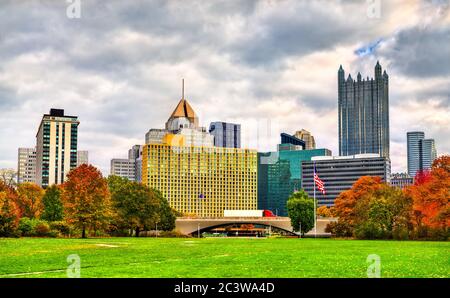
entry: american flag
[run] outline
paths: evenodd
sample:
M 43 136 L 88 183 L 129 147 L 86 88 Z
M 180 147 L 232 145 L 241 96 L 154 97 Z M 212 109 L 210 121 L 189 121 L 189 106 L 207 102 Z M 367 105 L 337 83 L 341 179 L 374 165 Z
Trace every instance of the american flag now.
M 317 187 L 322 193 L 323 194 L 325 194 L 324 182 L 321 180 L 317 174 L 316 170 L 316 166 L 314 162 L 314 180 L 315 184 Z

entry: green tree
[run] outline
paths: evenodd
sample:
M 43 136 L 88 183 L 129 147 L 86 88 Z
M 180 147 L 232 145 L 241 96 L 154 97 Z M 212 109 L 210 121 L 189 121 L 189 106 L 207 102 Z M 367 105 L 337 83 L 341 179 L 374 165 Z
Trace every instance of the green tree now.
M 50 222 L 57 221 L 61 221 L 63 218 L 63 205 L 61 199 L 61 192 L 60 187 L 56 185 L 52 185 L 46 189 L 45 193 L 43 197 L 42 202 L 44 209 L 42 214 L 40 218 Z
M 112 196 L 112 202 L 116 213 L 115 220 L 117 226 L 126 228 L 134 231 L 137 238 L 141 230 L 152 229 L 158 224 L 158 227 L 164 230 L 172 230 L 175 222 L 175 217 L 168 203 L 162 196 L 160 192 L 151 189 L 140 183 L 130 181 L 126 179 L 114 176 L 109 176 L 108 183 Z
M 291 220 L 291 224 L 295 231 L 299 231 L 301 225 L 301 231 L 302 235 L 310 231 L 314 226 L 314 204 L 313 199 L 309 197 L 307 193 L 303 190 L 301 190 L 292 194 L 289 198 L 287 202 L 287 206 L 288 214 Z

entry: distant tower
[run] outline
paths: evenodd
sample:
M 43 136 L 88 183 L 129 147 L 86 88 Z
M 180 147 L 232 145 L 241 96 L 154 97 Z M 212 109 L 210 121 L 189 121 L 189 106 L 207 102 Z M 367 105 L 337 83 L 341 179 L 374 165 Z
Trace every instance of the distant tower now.
M 407 132 L 407 153 L 408 169 L 408 173 L 411 177 L 415 177 L 418 171 L 431 169 L 432 164 L 437 156 L 434 139 L 425 139 L 425 135 L 424 132 L 418 131 L 412 132 Z
M 353 80 L 350 73 L 346 81 L 344 71 L 341 65 L 338 71 L 338 107 L 339 129 L 339 155 L 343 156 L 366 153 L 374 153 L 379 154 L 384 157 L 389 157 L 389 91 L 388 93 L 389 78 L 385 70 L 382 74 L 381 66 L 378 61 L 375 67 L 375 78 L 364 80 L 359 72 L 356 81 Z
M 177 131 L 182 128 L 198 128 L 198 118 L 190 105 L 184 97 L 184 78 L 182 81 L 182 97 L 178 104 L 166 123 L 166 130 L 173 131 Z

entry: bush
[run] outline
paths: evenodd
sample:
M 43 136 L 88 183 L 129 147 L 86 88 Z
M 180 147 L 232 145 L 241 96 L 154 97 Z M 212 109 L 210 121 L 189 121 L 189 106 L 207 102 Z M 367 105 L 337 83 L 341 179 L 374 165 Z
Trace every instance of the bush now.
M 39 221 L 34 228 L 34 234 L 37 236 L 50 236 L 50 228 L 48 223 L 44 221 Z
M 393 239 L 398 240 L 407 240 L 410 238 L 409 235 L 410 234 L 409 230 L 407 226 L 394 226 L 392 230 L 392 235 Z
M 348 224 L 344 222 L 331 222 L 325 227 L 325 232 L 330 233 L 335 236 L 338 237 L 351 237 L 353 236 L 352 227 Z
M 159 237 L 164 238 L 190 238 L 191 236 L 183 234 L 179 232 L 175 231 L 158 231 Z
M 63 236 L 69 236 L 71 232 L 71 226 L 67 223 L 64 221 L 54 221 L 49 224 L 51 230 L 60 234 Z
M 383 229 L 382 229 L 380 225 L 371 221 L 363 223 L 355 228 L 355 237 L 359 239 L 388 239 L 390 235 Z

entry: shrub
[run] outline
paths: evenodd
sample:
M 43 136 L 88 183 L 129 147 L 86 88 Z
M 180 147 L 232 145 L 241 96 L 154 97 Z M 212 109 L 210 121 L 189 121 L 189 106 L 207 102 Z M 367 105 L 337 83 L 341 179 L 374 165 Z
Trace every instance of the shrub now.
M 27 217 L 20 218 L 18 230 L 22 236 L 33 236 L 35 227 L 39 221 L 36 219 L 31 219 Z
M 190 236 L 188 235 L 186 235 L 176 231 L 159 231 L 158 233 L 160 238 L 190 238 Z
M 51 231 L 57 232 L 63 236 L 69 236 L 71 232 L 71 226 L 67 223 L 64 221 L 54 221 L 49 224 Z
M 325 229 L 325 232 L 330 233 L 335 236 L 338 237 L 352 237 L 353 235 L 353 229 L 348 223 L 344 222 L 330 222 Z
M 50 228 L 48 223 L 44 221 L 39 221 L 34 228 L 34 234 L 37 236 L 51 236 L 50 232 Z
M 388 233 L 378 224 L 374 222 L 370 221 L 363 223 L 355 228 L 355 237 L 359 239 L 385 239 L 390 238 Z

